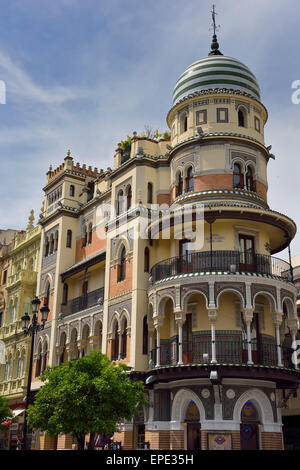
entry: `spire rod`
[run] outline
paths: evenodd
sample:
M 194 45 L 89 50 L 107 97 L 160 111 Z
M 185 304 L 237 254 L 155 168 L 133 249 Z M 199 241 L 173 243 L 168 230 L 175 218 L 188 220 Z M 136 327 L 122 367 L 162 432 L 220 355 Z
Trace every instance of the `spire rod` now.
M 211 45 L 211 50 L 209 53 L 209 55 L 223 55 L 219 50 L 219 45 L 217 39 L 216 33 L 220 25 L 216 25 L 216 16 L 215 5 L 213 4 L 211 13 L 212 15 L 212 23 L 213 33 L 213 37 Z

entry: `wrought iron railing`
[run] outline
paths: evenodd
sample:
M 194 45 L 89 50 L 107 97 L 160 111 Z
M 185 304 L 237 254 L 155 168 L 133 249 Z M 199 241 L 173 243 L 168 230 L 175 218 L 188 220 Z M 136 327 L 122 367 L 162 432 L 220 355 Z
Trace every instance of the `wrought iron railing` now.
M 289 263 L 273 256 L 260 254 L 246 253 L 235 251 L 211 251 L 188 253 L 184 256 L 179 257 L 175 257 L 161 261 L 153 266 L 150 274 L 152 282 L 156 282 L 169 277 L 181 274 L 190 273 L 219 271 L 226 272 L 253 272 L 261 274 L 271 275 L 282 278 L 287 281 L 291 281 L 291 267 Z
M 224 364 L 247 364 L 248 360 L 247 343 L 242 341 L 240 337 L 228 340 L 223 339 L 216 339 L 215 343 L 216 347 L 216 357 L 217 363 Z M 212 347 L 211 340 L 206 338 L 201 340 L 195 338 L 191 341 L 182 343 L 182 362 L 185 364 L 210 364 L 212 357 Z M 263 342 L 258 346 L 255 340 L 251 343 L 252 355 L 252 359 L 255 364 L 270 366 L 277 366 L 278 362 L 277 345 L 269 341 Z M 175 366 L 179 360 L 178 342 L 174 341 L 169 343 L 164 343 L 160 345 L 160 365 L 164 366 L 169 365 Z M 292 361 L 292 349 L 280 346 L 282 359 L 284 367 L 294 368 Z M 157 349 L 153 349 L 151 354 L 153 368 L 157 363 Z
M 104 287 L 95 290 L 90 292 L 85 295 L 72 299 L 65 304 L 61 304 L 61 311 L 64 316 L 79 312 L 80 311 L 98 304 L 103 306 L 104 296 Z

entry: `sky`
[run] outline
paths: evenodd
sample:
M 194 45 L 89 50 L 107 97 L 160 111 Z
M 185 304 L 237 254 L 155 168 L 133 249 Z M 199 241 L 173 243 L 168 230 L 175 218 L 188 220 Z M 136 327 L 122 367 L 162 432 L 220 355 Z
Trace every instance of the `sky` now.
M 41 206 L 46 176 L 50 163 L 55 168 L 62 163 L 69 148 L 75 162 L 101 168 L 112 167 L 114 151 L 119 142 L 135 131 L 143 132 L 145 124 L 163 131 L 167 129 L 166 116 L 172 105 L 172 92 L 179 75 L 194 61 L 209 54 L 211 39 L 211 17 L 212 1 L 204 0 L 137 0 L 9 0 L 0 0 L 0 78 L 6 87 L 6 104 L 0 104 L 0 228 L 26 229 L 30 210 L 34 209 L 37 221 Z M 293 0 L 216 0 L 217 23 L 221 25 L 217 34 L 222 54 L 239 59 L 251 69 L 260 84 L 262 101 L 268 110 L 269 117 L 265 130 L 265 145 L 271 145 L 276 160 L 270 160 L 268 167 L 268 201 L 271 208 L 290 216 L 300 228 L 299 194 L 300 190 L 299 136 L 300 104 L 292 103 L 292 82 L 300 80 L 299 57 L 300 37 L 299 32 L 300 2 Z M 300 254 L 300 232 L 291 244 L 292 255 Z M 287 250 L 275 256 L 287 258 Z

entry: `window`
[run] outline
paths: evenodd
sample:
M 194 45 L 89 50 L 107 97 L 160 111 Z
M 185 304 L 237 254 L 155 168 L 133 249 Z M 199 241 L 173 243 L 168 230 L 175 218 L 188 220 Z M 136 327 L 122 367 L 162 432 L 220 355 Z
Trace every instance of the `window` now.
M 226 108 L 217 108 L 217 123 L 228 123 L 228 109 Z
M 256 131 L 259 132 L 260 132 L 260 119 L 255 116 L 254 119 L 254 126 Z
M 126 358 L 127 354 L 127 320 L 125 319 L 123 327 L 123 330 L 121 338 L 121 357 L 122 359 Z
M 183 133 L 187 131 L 188 125 L 188 118 L 186 113 L 184 113 L 180 118 L 180 133 Z
M 83 229 L 83 241 L 82 246 L 85 247 L 87 245 L 88 237 L 87 229 L 86 224 Z
M 190 192 L 194 191 L 194 182 L 193 171 L 193 167 L 189 167 L 187 171 L 186 182 L 186 192 Z
M 246 177 L 246 186 L 247 190 L 252 191 L 254 191 L 253 170 L 252 172 L 251 166 L 247 168 Z
M 48 281 L 46 289 L 46 295 L 44 300 L 44 304 L 48 306 L 49 306 L 50 296 L 50 285 Z
M 67 230 L 67 234 L 66 247 L 72 248 L 71 247 L 72 243 L 72 232 L 71 230 Z
M 149 272 L 150 268 L 150 252 L 148 247 L 146 247 L 144 253 L 144 272 Z
M 46 237 L 45 244 L 45 256 L 46 258 L 49 254 L 49 250 L 50 246 L 49 243 L 49 239 L 50 238 Z
M 147 315 L 145 315 L 143 321 L 143 354 L 148 354 L 148 328 L 147 319 Z
M 127 210 L 129 210 L 131 206 L 132 202 L 132 190 L 130 184 L 127 190 Z
M 54 239 L 53 234 L 51 234 L 50 239 L 49 254 L 51 255 L 54 251 Z
M 3 284 L 6 284 L 7 280 L 7 270 L 5 270 L 3 274 Z
M 36 364 L 36 368 L 35 377 L 39 377 L 41 374 L 41 370 L 42 352 L 42 348 L 41 343 L 39 343 L 38 352 L 38 354 Z
M 118 282 L 120 282 L 124 280 L 126 275 L 126 251 L 124 246 L 121 251 L 120 262 L 118 266 L 119 270 L 118 275 Z
M 70 185 L 69 195 L 72 197 L 74 197 L 75 193 L 75 189 L 74 185 Z
M 153 187 L 152 183 L 148 183 L 147 190 L 147 203 L 152 203 L 153 201 Z
M 56 252 L 58 248 L 58 231 L 55 232 L 54 248 L 54 252 Z
M 243 174 L 241 170 L 241 165 L 237 163 L 234 164 L 233 179 L 233 184 L 234 188 L 243 188 Z
M 196 111 L 196 125 L 205 124 L 207 123 L 207 111 L 206 109 L 204 110 Z
M 62 304 L 65 305 L 67 304 L 68 300 L 68 284 L 65 283 L 63 287 L 63 295 Z
M 183 181 L 181 173 L 179 171 L 178 176 L 176 190 L 176 196 L 178 196 L 182 194 L 183 192 Z
M 92 242 L 92 232 L 93 230 L 92 223 L 89 224 L 88 239 L 88 244 L 91 244 Z
M 243 108 L 239 108 L 238 113 L 238 126 L 243 127 L 247 127 L 247 119 L 246 110 Z
M 118 192 L 117 201 L 117 215 L 119 215 L 123 213 L 124 209 L 124 199 L 123 190 L 121 190 Z
M 113 355 L 112 359 L 115 360 L 118 358 L 119 352 L 119 342 L 118 325 L 116 321 L 114 329 L 114 338 L 113 351 Z

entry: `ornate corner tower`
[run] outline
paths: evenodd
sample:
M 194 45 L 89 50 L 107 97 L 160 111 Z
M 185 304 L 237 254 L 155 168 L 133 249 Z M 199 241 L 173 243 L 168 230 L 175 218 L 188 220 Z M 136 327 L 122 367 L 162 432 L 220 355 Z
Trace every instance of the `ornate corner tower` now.
M 173 94 L 173 105 L 166 118 L 171 132 L 171 144 L 169 153 L 171 208 L 202 203 L 204 210 L 204 236 L 202 249 L 192 249 L 191 239 L 176 237 L 182 221 L 173 219 L 170 240 L 154 239 L 152 245 L 157 261 L 152 268 L 148 296 L 149 306 L 148 321 L 151 353 L 148 372 L 143 374 L 149 391 L 151 407 L 146 425 L 146 438 L 154 448 L 187 449 L 227 448 L 236 449 L 282 449 L 281 399 L 283 390 L 295 390 L 298 386 L 299 375 L 297 361 L 292 348 L 285 350 L 286 336 L 295 341 L 298 326 L 291 266 L 274 255 L 288 246 L 296 231 L 295 223 L 285 215 L 270 209 L 267 199 L 267 164 L 274 158 L 264 141 L 264 128 L 269 114 L 261 101 L 260 89 L 254 74 L 241 61 L 221 54 L 215 33 L 210 53 L 187 68 L 177 80 Z M 158 220 L 150 228 L 158 239 L 163 226 Z

